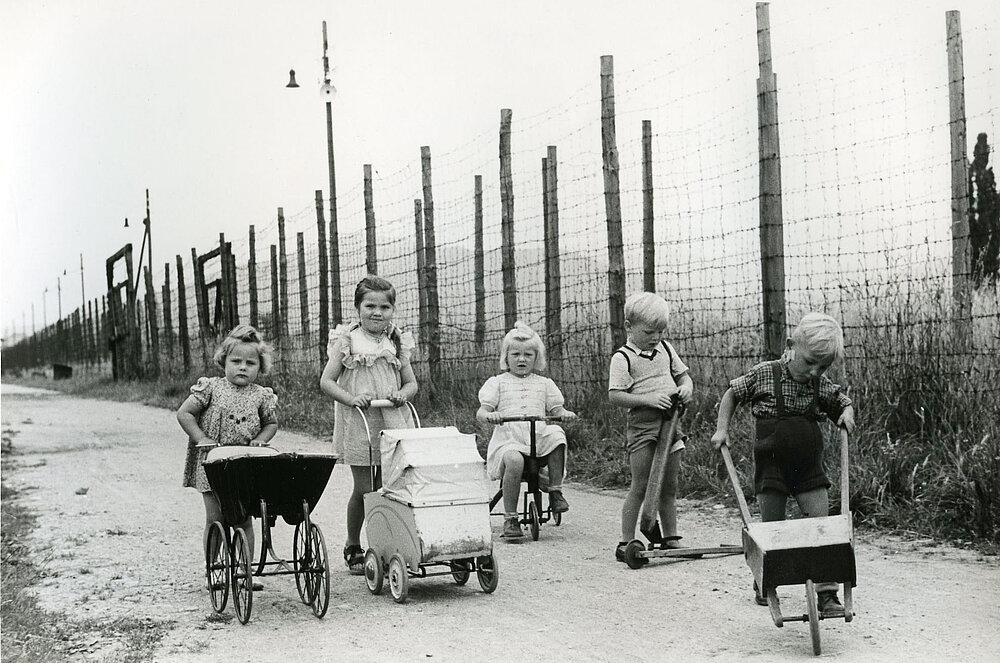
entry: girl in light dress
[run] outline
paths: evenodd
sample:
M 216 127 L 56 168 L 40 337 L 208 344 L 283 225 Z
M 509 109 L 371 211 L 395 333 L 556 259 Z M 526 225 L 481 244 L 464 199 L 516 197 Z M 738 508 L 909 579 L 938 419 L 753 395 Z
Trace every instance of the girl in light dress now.
M 364 520 L 363 495 L 381 487 L 379 433 L 384 429 L 409 428 L 415 426 L 409 409 L 402 406 L 416 395 L 418 387 L 410 361 L 415 344 L 412 334 L 401 330 L 392 323 L 397 293 L 389 280 L 369 274 L 357 284 L 354 299 L 359 321 L 349 325 L 338 325 L 331 335 L 327 350 L 328 359 L 320 380 L 320 389 L 335 401 L 333 444 L 341 462 L 351 467 L 353 487 L 347 506 L 347 538 L 343 552 L 345 562 L 352 574 L 363 574 L 364 551 L 360 544 L 360 534 Z M 389 399 L 396 408 L 368 408 L 373 399 Z M 364 408 L 371 430 L 371 439 L 355 407 Z M 372 467 L 376 467 L 373 483 Z
M 541 338 L 527 325 L 517 321 L 514 328 L 506 334 L 501 344 L 500 367 L 504 372 L 488 379 L 479 392 L 480 407 L 476 418 L 482 422 L 498 424 L 507 416 L 561 417 L 564 421 L 574 419 L 577 415 L 564 407 L 564 398 L 554 381 L 535 372 L 546 369 L 545 350 Z M 514 539 L 524 535 L 518 520 L 517 510 L 525 458 L 530 455 L 530 425 L 534 425 L 536 432 L 536 454 L 548 469 L 549 483 L 549 506 L 556 513 L 566 512 L 570 508 L 562 493 L 562 482 L 565 473 L 566 453 L 566 436 L 561 426 L 539 422 L 511 422 L 495 428 L 487 449 L 487 471 L 492 480 L 500 479 L 503 493 L 504 523 L 503 538 Z

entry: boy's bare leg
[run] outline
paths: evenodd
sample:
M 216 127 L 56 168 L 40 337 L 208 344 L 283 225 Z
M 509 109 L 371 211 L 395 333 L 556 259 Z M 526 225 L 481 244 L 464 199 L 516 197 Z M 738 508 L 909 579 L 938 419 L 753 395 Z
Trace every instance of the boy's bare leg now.
M 521 452 L 513 449 L 507 449 L 501 459 L 501 484 L 503 493 L 504 515 L 515 514 L 518 510 L 518 502 L 524 467 L 524 457 Z
M 562 485 L 562 480 L 565 470 L 566 446 L 561 444 L 548 454 L 547 465 L 549 472 L 549 486 L 550 490 L 560 490 Z
M 630 453 L 629 460 L 631 475 L 631 484 L 623 505 L 621 521 L 622 529 L 622 541 L 629 541 L 635 538 L 635 529 L 644 499 L 652 461 L 656 445 L 649 445 Z
M 786 517 L 787 495 L 779 491 L 767 489 L 757 494 L 757 501 L 760 508 L 761 520 L 765 522 L 784 520 Z
M 822 487 L 795 495 L 795 498 L 804 517 L 810 518 L 817 517 L 824 517 L 829 515 L 829 497 L 827 488 Z M 836 591 L 838 587 L 837 583 L 818 583 L 814 586 L 817 592 L 830 591 Z

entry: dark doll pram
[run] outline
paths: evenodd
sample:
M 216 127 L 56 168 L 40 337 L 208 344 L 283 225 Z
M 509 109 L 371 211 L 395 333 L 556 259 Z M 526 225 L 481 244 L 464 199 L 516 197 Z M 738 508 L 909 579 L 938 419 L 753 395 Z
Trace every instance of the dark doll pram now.
M 310 605 L 315 615 L 322 618 L 327 610 L 329 599 L 329 571 L 326 545 L 320 527 L 311 520 L 311 515 L 327 484 L 336 461 L 333 455 L 282 453 L 268 447 L 214 447 L 203 465 L 211 487 L 218 497 L 224 518 L 211 524 L 205 551 L 207 581 L 213 608 L 220 613 L 225 609 L 231 588 L 234 607 L 239 621 L 244 624 L 250 619 L 253 595 L 253 576 L 294 575 L 299 596 L 303 603 Z M 275 554 L 271 532 L 279 514 L 288 525 L 294 526 L 292 559 L 286 561 Z M 235 526 L 245 521 L 248 516 L 261 519 L 260 557 L 254 569 L 251 563 L 252 551 L 244 531 Z
M 420 428 L 415 409 L 407 402 L 418 428 L 383 430 L 380 439 L 383 488 L 364 495 L 365 527 L 368 543 L 364 567 L 367 586 L 373 594 L 380 594 L 387 579 L 394 601 L 401 603 L 407 599 L 409 579 L 449 574 L 458 585 L 464 585 L 474 571 L 484 592 L 492 593 L 498 585 L 499 569 L 492 551 L 492 536 L 489 520 L 489 484 L 484 462 L 476 449 L 475 436 L 461 433 L 454 427 Z M 391 401 L 372 401 L 371 407 L 392 407 Z M 368 430 L 371 437 L 364 411 L 359 409 Z

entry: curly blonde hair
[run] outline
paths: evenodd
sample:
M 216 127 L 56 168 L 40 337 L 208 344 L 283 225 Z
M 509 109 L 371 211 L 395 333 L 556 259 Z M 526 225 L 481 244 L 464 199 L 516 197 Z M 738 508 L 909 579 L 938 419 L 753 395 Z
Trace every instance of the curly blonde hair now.
M 225 368 L 226 358 L 233 348 L 241 344 L 248 344 L 256 348 L 260 361 L 260 374 L 268 374 L 273 364 L 273 348 L 263 340 L 261 333 L 255 328 L 246 324 L 242 324 L 233 328 L 227 336 L 218 346 L 213 357 L 214 361 L 221 367 Z

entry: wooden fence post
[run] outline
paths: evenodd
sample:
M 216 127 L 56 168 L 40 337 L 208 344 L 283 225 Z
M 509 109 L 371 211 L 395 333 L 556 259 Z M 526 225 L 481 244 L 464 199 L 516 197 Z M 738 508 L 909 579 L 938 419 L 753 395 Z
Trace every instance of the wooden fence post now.
M 370 164 L 363 164 L 364 190 L 364 201 L 366 226 L 366 267 L 369 274 L 377 274 L 377 254 L 376 223 L 373 206 L 372 172 Z
M 431 155 L 429 146 L 421 146 L 421 155 L 423 198 L 425 270 L 427 287 L 427 355 L 431 378 L 431 398 L 435 395 L 440 385 L 440 367 L 441 355 L 440 348 L 439 303 L 437 284 L 437 267 L 431 169 Z
M 168 261 L 164 266 L 164 282 L 162 286 L 162 303 L 165 341 L 167 346 L 167 357 L 171 370 L 173 369 L 174 357 L 174 339 L 173 328 L 172 301 L 170 285 L 170 265 Z
M 194 284 L 196 299 L 196 304 L 198 323 L 198 332 L 202 366 L 209 366 L 207 350 L 208 350 L 207 338 L 209 323 L 208 304 L 206 300 L 206 290 L 203 275 L 199 266 L 198 254 L 196 249 L 192 247 L 192 261 L 194 276 Z
M 257 281 L 255 240 L 255 227 L 252 223 L 249 227 L 248 283 L 249 305 L 250 308 L 249 313 L 250 319 L 249 324 L 255 328 L 259 328 Z
M 155 294 L 151 271 L 147 265 L 144 269 L 144 273 L 146 296 L 146 310 L 149 342 L 150 366 L 151 373 L 154 378 L 158 377 L 160 373 L 159 340 L 158 325 L 156 311 Z
M 513 221 L 514 207 L 511 156 L 511 131 L 512 113 L 511 109 L 501 109 L 501 122 L 499 139 L 501 208 L 501 263 L 503 283 L 504 315 L 505 330 L 512 329 L 517 318 L 516 276 Z
M 315 200 L 317 220 L 317 236 L 319 260 L 319 354 L 320 364 L 324 365 L 327 357 L 326 353 L 329 336 L 329 270 L 327 250 L 326 223 L 323 205 L 323 190 L 315 190 Z
M 285 222 L 283 208 L 279 206 L 278 211 L 278 224 L 279 242 L 278 247 L 279 269 L 280 307 L 281 314 L 280 319 L 282 323 L 279 333 L 283 336 L 288 336 L 288 288 L 287 259 L 285 233 Z
M 418 297 L 418 334 L 422 342 L 426 333 L 427 315 L 427 289 L 426 256 L 424 241 L 422 206 L 421 200 L 414 198 L 415 240 L 415 246 L 417 269 Z
M 546 237 L 545 276 L 546 302 L 546 332 L 550 357 L 555 360 L 562 358 L 562 341 L 561 318 L 562 303 L 561 296 L 561 279 L 559 233 L 557 161 L 557 146 L 548 146 L 546 164 L 546 193 L 545 197 L 547 222 L 545 226 Z
M 643 247 L 643 289 L 648 292 L 656 292 L 655 263 L 654 208 L 652 158 L 652 133 L 650 120 L 642 120 L 642 160 L 643 202 L 643 223 L 642 227 Z
M 280 351 L 283 344 L 281 330 L 283 327 L 281 316 L 279 296 L 279 285 L 277 248 L 275 244 L 270 244 L 270 251 L 271 311 L 272 322 L 271 335 L 276 348 Z
M 184 277 L 182 257 L 178 253 L 176 256 L 176 265 L 178 298 L 178 322 L 179 342 L 181 349 L 183 367 L 186 375 L 191 369 L 190 342 L 186 298 L 186 291 Z
M 219 238 L 219 251 L 220 283 L 217 291 L 217 295 L 221 302 L 221 328 L 216 330 L 220 337 L 225 337 L 233 327 L 232 322 L 232 312 L 231 308 L 232 304 L 230 296 L 231 288 L 230 269 L 229 271 L 227 244 L 225 240 L 224 233 L 220 233 Z
M 964 79 L 964 59 L 960 12 L 956 10 L 946 11 L 948 70 L 949 117 L 951 164 L 951 191 L 952 289 L 953 293 L 952 314 L 955 333 L 955 346 L 960 354 L 969 348 L 972 340 L 971 327 L 972 300 L 971 295 L 971 264 L 969 243 L 969 198 L 970 194 Z
M 474 258 L 475 318 L 474 338 L 477 348 L 481 351 L 485 342 L 485 271 L 484 248 L 483 209 L 482 175 L 475 175 L 474 182 L 474 208 L 475 240 Z
M 784 349 L 786 332 L 785 287 L 781 180 L 776 76 L 773 72 L 771 52 L 768 4 L 759 2 L 756 7 L 759 64 L 758 93 L 759 136 L 759 192 L 761 265 L 765 356 L 769 359 L 779 358 Z
M 297 260 L 299 287 L 300 318 L 302 345 L 303 348 L 308 347 L 309 339 L 309 328 L 308 295 L 306 272 L 304 242 L 304 235 L 301 231 L 296 234 L 297 246 Z
M 620 199 L 619 164 L 616 140 L 613 55 L 601 56 L 602 141 L 603 171 L 607 225 L 609 265 L 608 278 L 610 323 L 612 347 L 618 347 L 626 341 L 624 325 L 625 277 Z

